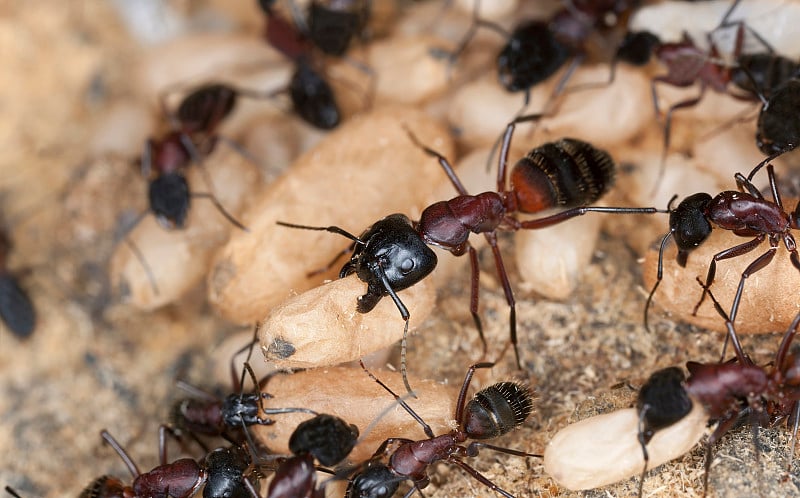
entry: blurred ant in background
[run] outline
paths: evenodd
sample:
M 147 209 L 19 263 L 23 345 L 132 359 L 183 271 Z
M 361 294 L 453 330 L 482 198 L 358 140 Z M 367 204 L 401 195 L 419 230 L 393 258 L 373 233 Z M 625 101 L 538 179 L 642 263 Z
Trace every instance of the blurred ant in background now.
M 30 298 L 19 282 L 19 274 L 8 268 L 8 258 L 12 245 L 8 234 L 0 227 L 0 318 L 13 335 L 22 340 L 29 338 L 32 334 L 36 327 L 36 312 Z

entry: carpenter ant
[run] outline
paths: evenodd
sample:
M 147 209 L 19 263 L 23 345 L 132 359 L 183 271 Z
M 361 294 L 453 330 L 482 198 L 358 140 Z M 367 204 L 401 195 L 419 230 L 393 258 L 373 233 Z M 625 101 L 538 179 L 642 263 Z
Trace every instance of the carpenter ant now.
M 470 439 L 482 440 L 494 438 L 506 434 L 523 423 L 533 410 L 533 394 L 526 386 L 513 382 L 501 382 L 481 390 L 467 402 L 466 393 L 475 370 L 479 368 L 491 368 L 494 363 L 478 363 L 469 367 L 459 394 L 455 414 L 458 427 L 445 435 L 435 436 L 431 429 L 407 403 L 365 368 L 362 361 L 362 366 L 369 376 L 394 397 L 401 406 L 416 420 L 421 424 L 428 439 L 417 441 L 401 438 L 389 438 L 381 445 L 370 460 L 362 465 L 351 480 L 346 494 L 347 498 L 387 498 L 393 495 L 402 481 L 409 480 L 413 482 L 412 489 L 407 495 L 425 488 L 429 484 L 428 467 L 439 460 L 458 466 L 474 478 L 494 491 L 506 497 L 513 498 L 511 494 L 502 489 L 465 462 L 461 458 L 477 456 L 481 447 L 521 457 L 542 457 L 537 454 L 533 454 L 475 441 L 466 446 L 460 445 Z
M 122 496 L 134 498 L 138 497 L 161 498 L 188 498 L 194 496 L 202 486 L 204 498 L 236 497 L 241 498 L 258 498 L 258 482 L 253 483 L 245 474 L 253 471 L 247 452 L 238 446 L 227 448 L 218 448 L 210 453 L 200 462 L 187 458 L 180 459 L 166 464 L 166 452 L 165 429 L 163 425 L 159 432 L 160 456 L 160 465 L 148 472 L 142 474 L 137 466 L 120 444 L 105 430 L 101 431 L 101 437 L 115 450 L 126 465 L 134 478 L 131 486 L 124 485 L 119 479 L 109 476 L 102 476 L 91 483 L 80 496 L 90 498 L 109 498 Z
M 684 387 L 685 376 L 682 370 L 676 367 L 670 367 L 655 372 L 650 376 L 645 384 L 640 388 L 637 398 L 636 407 L 639 414 L 639 429 L 637 437 L 643 453 L 644 462 L 638 490 L 638 497 L 642 498 L 644 478 L 649 461 L 649 456 L 646 446 L 657 431 L 672 425 L 685 417 L 692 409 L 692 402 Z
M 694 362 L 686 363 L 690 374 L 685 386 L 688 394 L 703 404 L 711 419 L 717 419 L 719 423 L 707 442 L 704 485 L 707 490 L 708 474 L 711 464 L 711 446 L 732 428 L 741 414 L 749 412 L 756 417 L 755 431 L 761 425 L 767 425 L 782 419 L 794 420 L 793 445 L 797 434 L 798 403 L 800 399 L 800 356 L 790 353 L 790 347 L 800 325 L 800 313 L 798 313 L 786 331 L 772 363 L 766 367 L 757 366 L 742 352 L 741 347 L 734 343 L 736 355 L 735 362 L 705 364 Z M 736 337 L 733 321 L 709 292 L 716 309 L 725 320 L 730 337 Z
M 233 356 L 231 363 L 234 392 L 222 398 L 216 396 L 184 382 L 179 382 L 179 386 L 193 395 L 193 397 L 179 400 L 174 404 L 170 416 L 170 431 L 177 436 L 187 432 L 202 448 L 207 449 L 196 435 L 219 436 L 234 444 L 241 444 L 245 440 L 239 433 L 252 425 L 270 425 L 276 422 L 270 418 L 264 418 L 260 415 L 273 415 L 300 412 L 316 415 L 315 411 L 303 408 L 265 408 L 262 400 L 272 398 L 269 394 L 260 391 L 259 384 L 249 363 L 253 347 L 257 342 L 255 336 L 252 341 Z M 238 379 L 233 364 L 233 359 L 246 348 L 250 348 L 241 375 Z M 253 391 L 247 394 L 243 390 L 245 372 L 249 375 L 255 387 Z
M 797 118 L 796 111 L 800 102 L 800 79 L 790 79 L 774 90 L 769 99 L 762 107 L 758 118 L 756 140 L 758 148 L 764 153 L 769 155 L 768 160 L 773 159 L 780 155 L 796 148 L 800 143 L 800 122 Z M 764 164 L 762 163 L 750 174 L 753 175 Z
M 274 10 L 275 0 L 260 0 L 259 5 L 267 17 L 266 34 L 267 42 L 295 63 L 296 68 L 288 87 L 289 94 L 294 109 L 303 120 L 315 127 L 326 130 L 334 129 L 341 120 L 341 114 L 337 104 L 333 90 L 312 63 L 312 51 L 316 42 L 308 32 L 299 29 Z M 322 21 L 323 27 L 317 26 L 313 35 L 320 37 L 328 36 L 327 29 L 324 25 L 332 19 L 324 14 L 314 14 L 316 24 Z M 312 9 L 315 9 L 316 2 L 312 2 Z M 325 9 L 318 6 L 317 9 Z
M 26 291 L 20 286 L 17 276 L 7 268 L 7 259 L 11 246 L 10 240 L 4 232 L 0 230 L 0 318 L 9 330 L 20 339 L 26 339 L 30 337 L 36 326 L 36 313 L 31 300 Z
M 325 494 L 324 487 L 316 488 L 316 470 L 313 459 L 328 467 L 338 464 L 350 453 L 358 439 L 359 431 L 355 425 L 347 423 L 339 417 L 326 414 L 321 414 L 299 424 L 290 437 L 289 448 L 294 456 L 283 462 L 277 469 L 267 493 L 267 498 L 288 498 L 292 497 L 323 498 Z
M 608 33 L 627 23 L 627 19 L 641 1 L 637 0 L 595 1 L 577 0 L 560 9 L 547 21 L 537 20 L 527 21 L 518 25 L 510 34 L 496 24 L 477 18 L 478 4 L 476 0 L 472 25 L 456 50 L 450 57 L 454 61 L 473 37 L 477 27 L 487 27 L 505 37 L 507 41 L 497 58 L 498 79 L 502 86 L 511 92 L 525 91 L 525 107 L 530 99 L 531 88 L 547 79 L 562 67 L 570 59 L 574 59 L 569 68 L 556 86 L 554 97 L 561 93 L 572 73 L 586 56 L 590 37 L 597 32 Z
M 800 259 L 797 252 L 797 244 L 790 230 L 798 227 L 798 208 L 790 215 L 784 208 L 777 187 L 773 166 L 769 164 L 767 168 L 770 187 L 773 201 L 767 200 L 751 182 L 752 174 L 746 179 L 740 172 L 735 175 L 738 191 L 724 191 L 713 197 L 706 193 L 697 193 L 686 198 L 674 209 L 668 208 L 670 215 L 670 230 L 662 239 L 659 251 L 657 279 L 647 299 L 644 314 L 645 327 L 649 330 L 647 316 L 653 296 L 663 276 L 663 254 L 667 241 L 672 237 L 678 247 L 677 263 L 685 268 L 689 253 L 704 242 L 712 232 L 712 223 L 722 229 L 729 230 L 742 237 L 753 237 L 748 241 L 724 250 L 714 255 L 710 264 L 700 300 L 694 307 L 693 314 L 697 312 L 715 278 L 717 261 L 740 256 L 756 249 L 765 240 L 769 241 L 769 249 L 753 261 L 742 273 L 730 312 L 730 322 L 735 322 L 746 279 L 769 264 L 773 259 L 781 240 L 789 252 L 792 264 L 800 271 Z
M 517 344 L 515 300 L 497 242 L 497 231 L 544 228 L 590 212 L 615 213 L 651 213 L 662 212 L 654 208 L 590 207 L 585 205 L 595 202 L 607 191 L 613 180 L 615 164 L 606 152 L 580 140 L 569 138 L 537 147 L 516 163 L 510 172 L 510 191 L 506 186 L 506 170 L 511 141 L 516 123 L 537 119 L 542 115 L 531 115 L 517 118 L 508 125 L 503 138 L 498 169 L 497 190 L 470 196 L 447 159 L 437 152 L 425 146 L 409 131 L 410 139 L 427 154 L 436 158 L 460 195 L 452 199 L 434 203 L 423 210 L 419 221 L 413 222 L 403 215 L 395 214 L 382 219 L 358 237 L 336 226 L 318 227 L 277 222 L 284 227 L 329 231 L 346 237 L 353 241 L 351 258 L 340 271 L 340 278 L 352 273 L 368 284 L 367 293 L 358 298 L 358 312 L 369 312 L 383 296 L 389 295 L 397 306 L 405 322 L 401 358 L 401 369 L 407 389 L 411 392 L 406 379 L 405 350 L 409 313 L 395 292 L 413 285 L 429 274 L 437 263 L 436 255 L 426 245 L 438 246 L 458 256 L 468 253 L 472 267 L 470 310 L 486 351 L 478 308 L 479 269 L 477 252 L 468 240 L 471 233 L 483 233 L 491 248 L 510 311 L 510 340 L 513 345 L 517 366 L 522 368 Z M 513 213 L 537 213 L 553 207 L 568 208 L 560 213 L 533 220 L 519 221 Z

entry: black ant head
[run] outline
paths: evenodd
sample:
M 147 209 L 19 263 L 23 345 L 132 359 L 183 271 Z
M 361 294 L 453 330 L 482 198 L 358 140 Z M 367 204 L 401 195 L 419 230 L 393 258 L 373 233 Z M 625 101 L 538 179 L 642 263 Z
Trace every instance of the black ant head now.
M 682 267 L 686 266 L 688 253 L 703 243 L 711 233 L 712 227 L 705 213 L 705 209 L 712 199 L 708 193 L 696 193 L 683 200 L 674 210 L 670 210 L 670 216 L 669 221 L 671 234 L 678 247 L 677 261 Z
M 766 155 L 771 155 L 790 150 L 798 145 L 800 138 L 800 121 L 795 111 L 800 102 L 800 79 L 790 79 L 774 90 L 768 101 L 761 109 L 757 124 L 756 142 L 759 149 Z
M 461 426 L 471 439 L 486 439 L 498 437 L 509 432 L 524 422 L 533 410 L 533 396 L 529 388 L 515 382 L 501 382 L 488 387 L 478 392 L 466 405 L 461 421 Z
M 36 311 L 30 298 L 20 285 L 16 277 L 9 273 L 0 271 L 0 319 L 16 337 L 23 340 L 29 338 L 35 330 L 37 318 Z
M 364 471 L 357 474 L 350 482 L 346 491 L 346 498 L 390 498 L 397 490 L 402 479 L 385 465 L 378 462 L 371 462 Z
M 341 120 L 341 116 L 332 88 L 309 64 L 301 61 L 291 79 L 289 88 L 291 101 L 296 112 L 306 122 L 320 129 L 327 130 L 335 128 Z
M 556 40 L 549 28 L 548 23 L 539 21 L 531 21 L 520 25 L 512 32 L 507 43 L 497 57 L 498 76 L 501 84 L 510 92 L 525 90 L 545 80 L 557 71 L 566 61 L 571 56 L 568 48 Z
M 258 424 L 260 394 L 256 393 L 235 393 L 229 395 L 223 399 L 221 410 L 222 417 L 225 425 L 229 427 L 242 427 L 242 425 L 253 425 Z
M 232 112 L 236 104 L 237 94 L 236 90 L 225 84 L 209 84 L 200 87 L 184 97 L 176 111 L 176 116 L 182 127 L 184 132 L 190 133 L 202 131 L 211 133 L 218 124 Z
M 184 227 L 190 204 L 190 192 L 186 178 L 180 173 L 165 173 L 152 180 L 149 185 L 149 194 L 150 209 L 154 214 L 161 225 L 168 229 Z
M 654 372 L 640 389 L 637 398 L 637 409 L 643 421 L 643 444 L 648 443 L 656 431 L 669 426 L 680 420 L 692 410 L 692 402 L 684 387 L 685 376 L 682 370 L 676 367 L 670 367 Z
M 617 50 L 616 59 L 624 61 L 629 64 L 636 66 L 644 66 L 649 62 L 657 46 L 661 44 L 660 38 L 648 31 L 637 31 L 635 32 L 627 32 L 623 40 Z
M 338 57 L 342 56 L 347 50 L 353 37 L 362 29 L 366 18 L 359 10 L 350 10 L 323 5 L 319 2 L 311 2 L 308 15 L 308 22 L 309 36 L 316 46 L 326 54 Z M 339 2 L 340 4 L 351 3 L 357 4 L 357 2 Z
M 326 414 L 321 414 L 299 424 L 292 434 L 289 441 L 289 447 L 294 455 L 312 454 L 322 465 L 332 466 L 342 461 L 350 452 L 357 442 L 359 431 L 355 425 L 347 423 L 339 417 Z
M 225 497 L 230 498 L 250 498 L 251 494 L 244 482 L 244 473 L 249 467 L 250 462 L 246 451 L 239 447 L 235 446 L 230 448 L 217 448 L 207 455 L 205 459 L 205 465 L 208 477 L 203 490 L 203 498 Z
M 438 261 L 436 254 L 428 247 L 415 229 L 410 219 L 403 214 L 393 214 L 378 221 L 358 238 L 365 244 L 357 244 L 350 261 L 344 265 L 340 273 L 340 278 L 355 271 L 359 278 L 368 284 L 368 294 L 359 299 L 359 312 L 369 312 L 382 297 L 388 294 L 383 282 L 384 276 L 392 290 L 399 291 L 413 286 L 432 272 Z

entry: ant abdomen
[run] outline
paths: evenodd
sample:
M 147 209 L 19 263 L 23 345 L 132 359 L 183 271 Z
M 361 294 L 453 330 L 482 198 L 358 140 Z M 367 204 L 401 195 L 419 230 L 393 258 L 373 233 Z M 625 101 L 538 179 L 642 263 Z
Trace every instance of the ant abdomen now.
M 237 91 L 229 86 L 222 84 L 209 84 L 198 88 L 183 98 L 175 113 L 178 120 L 188 132 L 200 131 L 213 129 L 234 110 L 237 98 Z
M 123 498 L 124 496 L 125 485 L 118 479 L 111 476 L 105 475 L 96 479 L 83 490 L 79 496 L 79 498 Z
M 515 194 L 518 210 L 527 213 L 536 213 L 551 207 L 574 207 L 594 203 L 606 192 L 613 182 L 616 164 L 608 153 L 586 142 L 570 138 L 565 138 L 558 141 L 545 144 L 530 151 L 529 154 L 515 164 L 510 175 L 511 189 Z
M 213 435 L 219 435 L 224 431 L 224 427 L 220 423 L 222 418 L 219 404 L 188 398 L 177 401 L 171 411 L 169 419 L 172 426 L 179 430 L 197 434 Z
M 462 423 L 465 432 L 471 439 L 488 439 L 498 437 L 507 433 L 523 423 L 531 413 L 533 409 L 533 395 L 529 388 L 515 382 L 501 382 L 490 386 L 478 392 L 467 404 L 465 408 Z
M 756 140 L 758 148 L 765 154 L 772 155 L 791 148 L 796 144 L 797 138 L 800 134 L 800 126 L 796 116 L 797 105 L 800 100 L 800 80 L 792 79 L 779 86 L 770 97 L 768 103 L 764 105 L 759 115 L 757 126 Z
M 548 23 L 540 21 L 531 21 L 518 26 L 512 33 L 506 45 L 498 56 L 497 61 L 499 82 L 510 92 L 525 90 L 545 80 L 555 73 L 566 61 L 571 55 L 569 49 L 563 44 L 558 42 L 548 27 Z

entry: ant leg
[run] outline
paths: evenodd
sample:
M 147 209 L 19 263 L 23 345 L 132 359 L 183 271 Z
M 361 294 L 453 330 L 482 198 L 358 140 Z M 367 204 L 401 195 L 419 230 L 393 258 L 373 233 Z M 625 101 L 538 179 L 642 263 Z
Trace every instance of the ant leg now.
M 672 105 L 668 110 L 665 117 L 665 122 L 663 136 L 663 145 L 661 157 L 659 164 L 659 169 L 655 184 L 652 193 L 656 192 L 666 169 L 666 162 L 671 142 L 671 130 L 673 113 L 678 110 L 696 106 L 702 99 L 705 93 L 706 87 L 703 83 L 700 88 L 700 92 L 696 97 L 682 101 Z M 652 90 L 655 91 L 654 85 Z
M 113 253 L 120 241 L 124 242 L 137 260 L 141 265 L 147 277 L 154 295 L 159 295 L 159 290 L 152 269 L 144 257 L 137 245 L 127 237 L 139 223 L 149 214 L 150 210 L 144 210 L 126 227 L 122 230 L 122 234 L 113 242 L 111 252 Z
M 752 363 L 744 353 L 732 320 L 724 310 L 711 291 L 707 289 L 708 294 L 712 301 L 715 309 L 721 317 L 725 320 L 728 333 L 723 345 L 723 350 L 720 359 L 720 363 L 724 362 L 726 348 L 729 339 L 732 343 L 738 360 L 741 365 L 747 365 Z M 704 287 L 702 281 L 696 277 L 697 283 Z
M 716 266 L 716 262 L 722 260 L 727 259 L 745 254 L 753 250 L 762 243 L 766 235 L 762 234 L 749 241 L 744 243 L 722 251 L 714 255 L 709 266 L 705 282 L 703 286 L 703 292 L 700 299 L 693 309 L 692 315 L 695 316 L 715 278 Z
M 787 467 L 787 474 L 791 476 L 791 469 L 793 462 L 797 439 L 798 428 L 800 425 L 800 402 L 795 401 L 793 405 L 792 412 L 789 419 L 790 424 L 793 420 L 792 438 L 791 442 Z
M 645 214 L 666 213 L 670 212 L 653 207 L 636 208 L 622 207 L 605 207 L 588 206 L 582 207 L 572 208 L 553 215 L 538 219 L 533 220 L 519 221 L 512 218 L 506 217 L 506 221 L 509 221 L 515 230 L 522 229 L 539 229 L 548 227 L 562 222 L 577 216 L 592 212 L 622 214 Z
M 221 214 L 232 224 L 236 227 L 246 232 L 251 231 L 247 227 L 237 220 L 236 221 L 235 217 L 226 210 L 224 208 L 214 194 L 209 192 L 205 192 L 203 193 L 192 193 L 190 197 L 199 198 L 206 198 L 210 200 Z
M 672 234 L 672 232 L 668 232 L 663 238 L 660 245 L 657 269 L 657 279 L 647 298 L 644 311 L 644 325 L 647 332 L 650 332 L 648 320 L 648 313 L 653 297 L 663 278 L 663 253 L 666 245 Z
M 513 498 L 515 497 L 498 486 L 490 480 L 473 468 L 453 455 L 449 455 L 446 461 L 460 467 L 461 468 L 475 479 L 486 486 L 493 491 L 507 498 Z
M 477 251 L 469 244 L 469 255 L 471 267 L 470 303 L 470 310 L 482 344 L 483 350 L 483 358 L 487 353 L 487 346 L 480 317 L 478 313 L 479 299 L 479 281 L 480 271 Z
M 468 195 L 467 191 L 455 172 L 452 166 L 447 159 L 438 152 L 426 146 L 420 142 L 413 132 L 404 125 L 403 126 L 411 141 L 428 155 L 432 157 L 436 158 L 453 185 L 460 195 Z
M 735 322 L 741 297 L 742 296 L 745 280 L 751 276 L 754 273 L 762 269 L 772 261 L 776 253 L 777 246 L 772 246 L 769 250 L 760 256 L 749 265 L 742 274 L 740 280 L 734 300 L 731 308 L 730 317 L 731 322 Z
M 478 451 L 483 448 L 501 453 L 503 453 L 523 457 L 534 457 L 543 458 L 543 455 L 530 453 L 526 452 L 502 447 L 482 442 L 471 442 L 466 449 L 466 456 L 474 457 L 478 455 Z
M 493 362 L 482 362 L 471 365 L 468 369 L 461 387 L 457 401 L 455 415 L 455 420 L 460 423 L 462 419 L 464 407 L 466 403 L 466 394 L 476 369 L 483 368 L 491 368 L 496 364 Z
M 780 372 L 783 368 L 783 364 L 789 352 L 789 348 L 797 332 L 798 325 L 800 325 L 800 313 L 798 313 L 793 320 L 783 337 L 777 353 L 776 355 L 774 367 Z
M 395 393 L 390 388 L 367 369 L 362 360 L 358 360 L 363 370 L 367 373 L 369 377 L 377 383 L 393 396 L 397 403 L 401 405 L 422 427 L 426 435 L 431 439 L 435 437 L 431 428 L 402 398 Z M 407 441 L 403 439 L 399 439 L 402 441 Z M 383 444 L 388 444 L 388 441 Z
M 141 473 L 138 467 L 124 449 L 107 430 L 103 429 L 100 433 L 101 437 L 116 451 L 127 467 L 134 479 L 136 479 Z
M 14 489 L 9 486 L 5 486 L 4 489 L 8 494 L 16 498 L 22 498 L 20 494 Z
M 516 315 L 515 300 L 504 264 L 500 250 L 497 244 L 496 234 L 492 232 L 484 234 L 492 250 L 494 257 L 496 266 L 496 270 L 501 282 L 509 309 L 510 340 L 514 350 L 517 369 L 523 369 L 519 352 L 517 338 Z
M 335 255 L 328 263 L 321 267 L 306 273 L 306 277 L 309 278 L 322 274 L 328 271 L 344 256 L 349 253 L 352 253 L 355 249 L 355 243 L 348 246 Z
M 253 328 L 253 337 L 249 342 L 234 352 L 230 360 L 230 370 L 232 382 L 232 386 L 235 392 L 242 393 L 243 389 L 245 377 L 245 373 L 244 368 L 240 376 L 239 376 L 235 363 L 235 358 L 247 350 L 248 352 L 245 362 L 246 365 L 251 357 L 253 349 L 258 340 L 257 336 L 258 332 L 258 323 Z M 252 376 L 253 380 L 257 387 L 258 384 L 255 379 L 255 375 Z
M 800 141 L 796 144 L 791 144 L 779 151 L 772 154 L 763 160 L 753 168 L 746 178 L 751 181 L 752 179 L 759 170 L 772 161 L 780 156 L 784 154 L 792 151 L 800 145 Z
M 649 442 L 649 438 L 645 436 L 645 417 L 647 412 L 650 408 L 650 404 L 645 404 L 639 414 L 637 438 L 643 453 L 644 466 L 643 466 L 638 489 L 637 497 L 642 498 L 643 494 L 643 485 L 649 462 L 649 454 L 646 447 L 647 442 Z M 652 436 L 651 432 L 650 436 Z
M 751 195 L 763 201 L 763 196 L 757 187 L 740 173 L 736 173 L 734 176 L 739 192 L 745 192 L 745 190 Z M 773 194 L 775 199 L 780 203 L 780 197 L 774 182 L 771 181 L 771 187 L 774 187 Z M 774 181 L 774 174 L 770 179 Z M 781 210 L 783 210 L 782 204 L 780 204 Z

